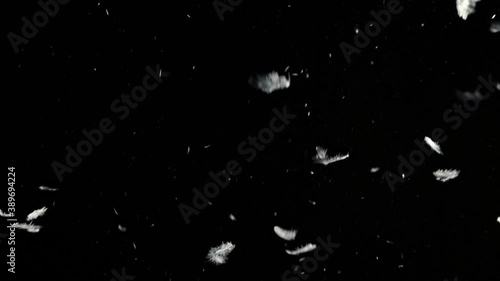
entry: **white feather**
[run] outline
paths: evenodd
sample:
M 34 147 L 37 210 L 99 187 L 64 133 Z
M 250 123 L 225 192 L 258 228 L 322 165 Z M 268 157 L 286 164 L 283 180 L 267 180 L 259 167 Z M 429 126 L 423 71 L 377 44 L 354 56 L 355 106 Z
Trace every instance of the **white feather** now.
M 272 93 L 274 91 L 290 87 L 291 82 L 290 77 L 281 76 L 276 72 L 274 71 L 270 73 L 263 75 L 257 75 L 249 78 L 249 84 L 255 88 L 260 90 L 268 94 Z
M 208 254 L 207 255 L 207 259 L 211 262 L 217 265 L 225 264 L 227 260 L 227 256 L 234 250 L 235 246 L 235 245 L 230 242 L 226 242 L 228 243 L 222 243 L 220 246 L 214 247 L 210 249 Z
M 13 217 L 13 214 L 11 213 L 4 213 L 0 208 L 0 216 L 5 217 Z
M 42 208 L 35 210 L 29 214 L 28 215 L 26 219 L 28 221 L 34 220 L 35 219 L 44 215 L 47 210 L 47 208 L 46 207 L 42 207 Z
M 313 159 L 314 163 L 319 164 L 327 165 L 335 162 L 343 160 L 349 157 L 349 153 L 345 154 L 346 155 L 338 154 L 334 157 L 330 157 L 327 153 L 327 149 L 325 149 L 319 146 L 316 147 L 317 154 Z
M 480 1 L 481 0 L 456 0 L 456 6 L 458 14 L 462 19 L 466 20 L 469 15 L 475 12 L 475 9 L 476 3 Z
M 15 228 L 27 230 L 28 232 L 35 233 L 39 232 L 42 227 L 42 226 L 30 224 L 22 223 L 16 223 L 13 225 Z
M 445 182 L 451 179 L 457 178 L 460 172 L 461 171 L 453 169 L 448 169 L 442 170 L 444 169 L 440 169 L 432 173 L 436 177 L 436 180 L 443 182 Z
M 424 140 L 433 150 L 439 154 L 443 155 L 443 152 L 442 152 L 440 147 L 439 144 L 438 144 L 428 137 L 426 136 L 424 139 Z
M 297 232 L 297 230 L 287 230 L 277 226 L 274 227 L 274 232 L 281 238 L 288 241 L 294 240 L 296 236 Z
M 43 191 L 55 191 L 59 190 L 59 189 L 47 187 L 48 186 L 40 186 L 39 189 Z
M 299 247 L 292 251 L 290 250 L 286 250 L 286 252 L 290 255 L 298 255 L 312 251 L 318 247 L 314 244 L 310 244 L 310 243 L 304 246 Z

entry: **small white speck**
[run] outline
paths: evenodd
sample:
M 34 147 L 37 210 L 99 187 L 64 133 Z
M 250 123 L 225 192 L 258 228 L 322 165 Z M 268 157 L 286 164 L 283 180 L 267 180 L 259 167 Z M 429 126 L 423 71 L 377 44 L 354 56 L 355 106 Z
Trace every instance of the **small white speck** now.
M 124 227 L 120 225 L 118 225 L 118 229 L 123 232 L 126 232 L 126 227 Z
M 210 147 L 211 144 L 209 144 L 205 146 L 203 147 L 206 148 Z
M 398 265 L 398 268 L 403 268 L 403 265 Z
M 109 17 L 109 13 L 107 9 L 106 8 L 106 13 Z
M 423 23 L 422 22 L 421 27 L 425 26 L 425 23 Z
M 236 217 L 235 219 L 234 215 L 230 214 L 229 216 L 232 221 L 236 221 Z
M 312 171 L 310 171 L 311 175 L 314 175 L 314 172 Z
M 357 27 L 355 30 L 356 35 L 357 34 L 359 33 L 359 29 Z
M 329 58 L 331 58 L 331 53 L 329 53 Z
M 403 180 L 405 177 L 405 175 L 403 173 L 402 176 Z
M 284 71 L 284 72 L 288 71 L 288 70 L 290 66 L 287 66 Z
M 497 222 L 500 223 L 500 216 L 498 217 L 497 218 Z
M 307 115 L 310 116 L 310 112 L 309 111 Z
M 188 16 L 186 17 L 191 18 L 189 14 L 186 15 Z
M 190 146 L 188 146 L 187 151 L 188 156 L 190 152 Z
M 496 15 L 495 13 L 492 17 L 493 20 L 496 16 Z
M 375 167 L 371 168 L 370 172 L 373 173 L 374 173 L 378 172 L 380 168 L 378 167 Z

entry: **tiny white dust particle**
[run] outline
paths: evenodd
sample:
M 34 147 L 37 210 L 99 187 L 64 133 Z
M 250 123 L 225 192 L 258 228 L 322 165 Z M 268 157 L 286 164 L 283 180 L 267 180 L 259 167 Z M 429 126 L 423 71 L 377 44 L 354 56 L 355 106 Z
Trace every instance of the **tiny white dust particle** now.
M 226 242 L 228 243 L 222 243 L 220 246 L 214 247 L 210 249 L 208 254 L 207 255 L 207 259 L 211 262 L 217 265 L 225 264 L 227 260 L 227 256 L 234 250 L 235 246 L 235 245 L 230 242 Z
M 46 207 L 42 207 L 42 208 L 35 210 L 29 214 L 28 215 L 26 219 L 28 221 L 34 220 L 35 219 L 44 215 L 47 210 L 47 208 Z
M 443 152 L 442 152 L 440 147 L 439 144 L 438 144 L 428 137 L 426 136 L 424 139 L 424 140 L 433 150 L 439 154 L 443 155 Z
M 310 244 L 304 245 L 306 246 L 299 247 L 292 251 L 290 250 L 286 250 L 286 252 L 290 255 L 298 255 L 312 251 L 317 247 L 316 245 L 312 244 L 308 243 Z
M 497 222 L 500 223 L 500 216 L 498 217 L 497 218 Z
M 448 169 L 442 170 L 444 169 L 440 169 L 432 173 L 436 177 L 436 180 L 443 182 L 445 182 L 451 179 L 457 178 L 460 172 L 461 171 L 453 169 Z
M 374 173 L 378 172 L 380 168 L 378 167 L 375 167 L 371 168 L 370 172 L 373 173 Z
M 230 214 L 229 217 L 232 221 L 236 221 L 236 219 L 234 215 Z
M 191 18 L 189 14 L 186 15 L 188 16 L 186 17 Z
M 123 232 L 126 232 L 126 227 L 124 227 L 120 225 L 118 225 L 118 229 Z
M 106 13 L 109 17 L 109 13 L 107 9 L 106 8 Z
M 188 156 L 190 152 L 190 146 L 188 146 L 187 151 Z
M 115 208 L 113 208 L 114 211 L 116 215 L 119 215 Z
M 296 236 L 297 232 L 297 230 L 287 230 L 277 226 L 274 227 L 274 232 L 281 238 L 288 241 L 294 240 Z

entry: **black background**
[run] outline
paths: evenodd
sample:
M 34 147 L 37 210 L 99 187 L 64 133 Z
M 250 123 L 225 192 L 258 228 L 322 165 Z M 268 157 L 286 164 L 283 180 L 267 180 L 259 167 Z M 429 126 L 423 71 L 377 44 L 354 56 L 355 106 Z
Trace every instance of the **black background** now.
M 210 1 L 71 1 L 15 55 L 6 35 L 10 32 L 20 34 L 23 15 L 29 18 L 40 9 L 35 0 L 10 2 L 3 9 L 6 16 L 4 41 L 5 65 L 4 98 L 8 117 L 4 135 L 8 166 L 16 167 L 16 215 L 20 221 L 32 210 L 47 206 L 49 211 L 36 222 L 44 227 L 38 234 L 16 230 L 16 279 L 31 277 L 41 280 L 112 280 L 112 271 L 124 269 L 137 280 L 282 280 L 281 274 L 300 261 L 284 251 L 329 235 L 341 245 L 307 280 L 499 280 L 500 253 L 498 134 L 498 90 L 454 131 L 441 115 L 459 101 L 456 91 L 473 91 L 478 84 L 477 75 L 498 77 L 500 36 L 489 31 L 492 15 L 500 16 L 497 1 L 481 1 L 466 22 L 457 15 L 455 1 L 402 1 L 403 11 L 348 64 L 338 45 L 343 41 L 352 45 L 356 27 L 362 29 L 371 18 L 370 11 L 383 9 L 383 1 L 244 1 L 220 21 Z M 397 172 L 399 154 L 405 157 L 417 147 L 412 141 L 429 136 L 436 127 L 444 128 L 449 138 L 441 146 L 445 155 L 432 155 L 392 193 L 382 175 L 386 171 Z M 221 171 L 232 158 L 241 163 L 243 171 L 187 226 L 178 210 L 179 203 L 192 204 L 193 188 L 201 189 L 210 179 L 207 173 Z M 96 128 L 103 117 L 113 118 L 116 129 L 60 183 L 51 166 L 52 161 L 64 162 L 66 144 L 74 148 L 84 138 L 81 131 Z M 147 64 L 171 74 L 122 122 L 110 111 L 110 103 L 142 82 Z M 237 150 L 239 144 L 269 125 L 273 108 L 283 109 L 298 116 L 249 164 Z M 268 95 L 247 85 L 248 76 L 275 70 L 283 73 L 287 65 L 292 76 L 291 88 Z M 206 261 L 208 250 L 228 240 L 237 245 L 225 265 L 216 266 Z M 331 155 L 349 152 L 350 158 L 325 166 L 312 163 L 316 146 L 324 146 Z M 437 182 L 431 172 L 444 168 L 460 169 L 460 177 L 445 183 Z M 286 243 L 273 233 L 273 226 L 299 229 L 296 241 Z M 41 185 L 61 189 L 57 192 L 39 191 Z M 6 240 L 2 241 L 2 261 L 7 253 Z M 379 173 L 370 173 L 371 167 L 380 167 Z M 127 232 L 121 232 L 117 225 L 126 226 Z

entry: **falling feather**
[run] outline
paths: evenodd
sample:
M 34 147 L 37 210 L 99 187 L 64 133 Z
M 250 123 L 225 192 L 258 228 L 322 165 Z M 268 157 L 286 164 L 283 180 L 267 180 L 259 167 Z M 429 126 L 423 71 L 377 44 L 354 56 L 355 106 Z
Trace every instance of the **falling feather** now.
M 343 154 L 338 154 L 334 157 L 330 157 L 327 153 L 327 149 L 317 146 L 316 148 L 317 154 L 313 159 L 314 163 L 319 164 L 327 165 L 335 162 L 343 160 L 349 157 L 349 154 L 341 155 Z
M 42 207 L 42 208 L 35 210 L 29 214 L 28 215 L 26 219 L 28 221 L 34 220 L 35 219 L 44 215 L 47 210 L 47 208 L 46 207 Z
M 466 20 L 469 15 L 475 12 L 475 9 L 476 3 L 480 1 L 481 0 L 457 0 L 456 2 L 456 6 L 458 14 L 462 19 Z
M 292 251 L 290 250 L 286 250 L 286 252 L 290 255 L 298 255 L 312 251 L 318 247 L 314 244 L 310 244 L 310 243 L 304 246 L 299 247 Z
M 284 76 L 280 76 L 276 71 L 271 72 L 271 73 L 263 75 L 258 74 L 250 77 L 248 81 L 251 86 L 264 92 L 269 94 L 276 90 L 285 89 L 289 87 L 291 82 L 289 74 L 288 77 Z
M 287 230 L 277 226 L 274 227 L 274 232 L 281 238 L 288 241 L 294 240 L 296 236 L 297 232 L 297 230 Z
M 444 169 L 440 169 L 434 172 L 433 173 L 433 174 L 436 178 L 436 180 L 443 182 L 456 178 L 459 175 L 460 171 L 458 170 L 452 169 L 448 169 L 442 170 Z
M 43 191 L 56 191 L 60 189 L 55 188 L 51 188 L 46 186 L 40 186 L 39 189 Z
M 433 140 L 426 136 L 424 139 L 424 140 L 433 150 L 439 154 L 443 155 L 443 152 L 442 152 L 440 147 L 439 144 L 435 143 Z
M 227 260 L 227 256 L 234 250 L 235 246 L 235 245 L 230 242 L 226 242 L 228 243 L 222 243 L 220 246 L 214 247 L 210 249 L 208 254 L 207 255 L 207 259 L 211 262 L 217 265 L 225 264 Z
M 0 216 L 3 217 L 13 217 L 13 214 L 11 213 L 4 213 L 0 208 Z
M 42 227 L 42 226 L 30 224 L 22 223 L 16 223 L 12 226 L 16 227 L 14 228 L 23 229 L 27 231 L 32 233 L 36 233 L 39 232 Z

